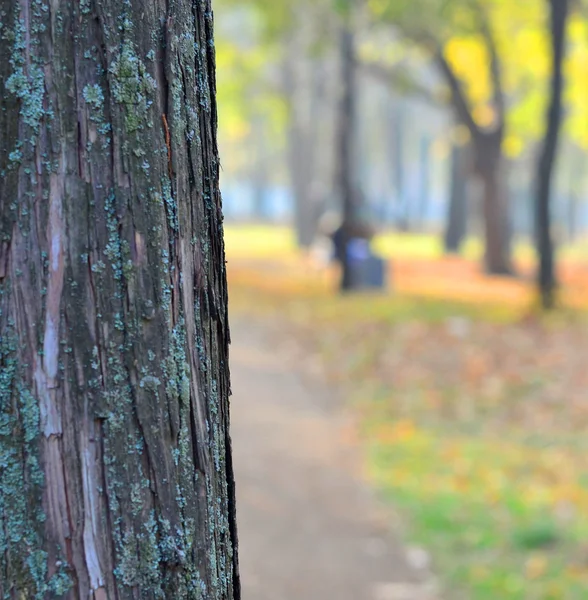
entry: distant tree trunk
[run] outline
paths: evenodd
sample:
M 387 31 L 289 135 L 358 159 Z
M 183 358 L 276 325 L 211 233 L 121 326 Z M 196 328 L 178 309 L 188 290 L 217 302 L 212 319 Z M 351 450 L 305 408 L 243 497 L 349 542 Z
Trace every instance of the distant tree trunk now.
M 484 259 L 486 269 L 489 274 L 506 275 L 512 274 L 512 266 L 510 261 L 509 226 L 505 194 L 503 187 L 504 183 L 501 179 L 499 173 L 495 171 L 488 170 L 483 172 L 481 176 L 483 187 L 483 204 L 485 251 Z
M 253 202 L 253 215 L 256 220 L 262 221 L 267 217 L 266 210 L 265 200 L 268 182 L 268 167 L 267 163 L 268 159 L 265 141 L 265 133 L 262 121 L 258 121 L 255 128 L 256 132 L 255 138 L 256 150 L 254 156 L 254 163 L 252 172 L 253 180 L 253 191 L 254 195 Z
M 254 188 L 253 214 L 255 221 L 265 221 L 267 216 L 266 209 L 266 199 L 267 183 L 265 169 L 259 167 L 254 174 Z
M 240 598 L 228 406 L 229 386 L 227 300 L 216 138 L 215 69 L 210 1 L 176 0 L 171 8 L 160 2 L 57 0 L 50 2 L 0 0 L 3 33 L 0 43 L 0 329 L 0 597 L 13 599 L 126 600 L 165 598 L 231 600 Z
M 299 140 L 295 141 L 300 132 L 295 132 L 291 129 L 290 134 L 292 150 L 296 154 L 292 158 L 293 164 L 291 172 L 293 176 L 293 188 L 295 203 L 295 226 L 297 243 L 300 248 L 306 248 L 310 247 L 314 239 L 316 226 L 315 209 L 310 191 L 310 184 L 309 180 L 310 174 L 307 168 L 306 159 L 302 157 L 301 153 L 305 147 L 305 144 Z
M 419 173 L 420 177 L 419 194 L 418 211 L 417 220 L 419 229 L 424 230 L 426 227 L 427 215 L 429 206 L 430 192 L 430 159 L 431 141 L 427 135 L 422 135 L 419 144 Z
M 555 163 L 562 115 L 562 99 L 564 83 L 563 76 L 563 63 L 565 51 L 565 31 L 569 8 L 567 0 L 549 0 L 551 17 L 550 22 L 553 59 L 551 86 L 551 97 L 547 113 L 547 127 L 539 160 L 537 173 L 536 228 L 537 251 L 539 259 L 538 285 L 543 307 L 549 309 L 553 307 L 554 301 L 554 291 L 556 283 L 550 209 L 551 188 L 553 169 Z
M 407 231 L 409 228 L 409 217 L 407 207 L 406 183 L 404 158 L 405 142 L 404 136 L 405 120 L 404 107 L 399 103 L 395 103 L 393 107 L 391 130 L 392 165 L 394 177 L 397 211 L 397 226 L 400 231 Z
M 284 86 L 290 109 L 288 133 L 288 159 L 291 183 L 294 199 L 294 221 L 298 245 L 302 248 L 308 248 L 314 240 L 317 232 L 323 199 L 316 197 L 316 190 L 320 187 L 317 179 L 319 155 L 320 128 L 317 124 L 321 117 L 320 113 L 324 104 L 324 84 L 320 60 L 305 61 L 304 54 L 308 49 L 309 40 L 299 39 L 302 34 L 294 32 L 290 39 L 290 49 L 287 55 L 284 71 Z
M 467 195 L 468 173 L 468 163 L 469 146 L 460 146 L 456 144 L 452 147 L 451 162 L 450 196 L 449 199 L 447 223 L 444 239 L 445 251 L 449 253 L 458 253 L 465 238 L 467 231 L 468 200 Z
M 287 157 L 290 181 L 293 198 L 294 224 L 298 246 L 304 248 L 309 247 L 312 241 L 309 227 L 311 210 L 309 193 L 310 163 L 307 151 L 305 119 L 303 112 L 303 104 L 300 100 L 300 96 L 304 87 L 300 85 L 300 63 L 303 52 L 301 42 L 297 31 L 292 31 L 285 43 L 288 49 L 285 56 L 283 72 L 283 79 L 284 93 L 289 107 L 287 141 Z
M 577 192 L 573 189 L 571 189 L 568 194 L 567 219 L 567 238 L 569 243 L 573 243 L 577 238 L 577 230 L 578 208 L 579 202 Z
M 484 262 L 486 270 L 489 274 L 502 275 L 510 275 L 513 271 L 511 262 L 510 235 L 510 218 L 507 201 L 503 159 L 501 147 L 502 139 L 501 131 L 479 134 L 473 138 L 476 157 L 476 173 L 482 183 L 482 211 L 484 223 L 484 229 L 485 249 Z
M 353 149 L 354 139 L 354 123 L 357 99 L 356 78 L 356 63 L 354 34 L 348 25 L 344 25 L 340 35 L 340 53 L 342 90 L 338 114 L 338 125 L 336 145 L 338 150 L 337 163 L 337 185 L 340 198 L 342 211 L 341 242 L 342 252 L 340 256 L 342 269 L 342 274 L 340 287 L 343 292 L 352 288 L 350 266 L 346 249 L 347 243 L 355 234 L 358 229 L 359 213 L 361 202 L 361 196 L 357 188 Z
M 507 199 L 507 187 L 503 179 L 504 158 L 502 148 L 505 126 L 505 97 L 502 84 L 501 66 L 490 20 L 482 4 L 473 2 L 474 15 L 478 23 L 479 31 L 485 43 L 489 56 L 489 72 L 493 90 L 492 104 L 494 115 L 494 122 L 488 127 L 483 127 L 475 121 L 470 103 L 462 88 L 462 83 L 445 56 L 443 46 L 437 45 L 435 61 L 450 90 L 456 117 L 469 131 L 475 156 L 474 171 L 482 183 L 483 195 L 484 234 L 486 247 L 484 260 L 486 271 L 491 274 L 512 274 L 510 250 L 510 218 Z
M 584 170 L 586 162 L 586 158 L 583 150 L 575 145 L 570 148 L 570 154 L 569 158 L 566 162 L 568 166 L 567 171 L 567 175 L 568 189 L 564 220 L 565 220 L 566 238 L 569 243 L 575 242 L 580 232 L 580 223 L 581 213 L 580 208 L 582 195 L 584 191 L 585 177 Z
M 294 220 L 297 242 L 300 248 L 308 248 L 312 243 L 314 236 L 314 209 L 312 205 L 310 191 L 311 170 L 314 150 L 308 142 L 308 133 L 304 116 L 301 112 L 302 104 L 298 98 L 302 88 L 298 85 L 297 66 L 296 61 L 300 59 L 298 44 L 292 41 L 292 50 L 288 52 L 284 72 L 286 95 L 289 101 L 290 109 L 288 132 L 288 163 L 294 202 Z

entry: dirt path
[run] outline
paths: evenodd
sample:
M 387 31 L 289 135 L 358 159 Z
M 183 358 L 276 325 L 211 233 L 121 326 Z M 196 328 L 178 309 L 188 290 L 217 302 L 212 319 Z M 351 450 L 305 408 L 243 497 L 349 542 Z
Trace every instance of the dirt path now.
M 350 421 L 337 406 L 337 399 L 319 382 L 302 375 L 279 339 L 249 323 L 237 319 L 232 326 L 231 364 L 233 385 L 232 427 L 237 485 L 241 569 L 243 586 L 243 600 L 431 600 L 435 597 L 424 573 L 410 565 L 406 550 L 388 534 L 389 518 L 383 514 L 366 485 L 361 481 L 358 448 L 354 445 Z

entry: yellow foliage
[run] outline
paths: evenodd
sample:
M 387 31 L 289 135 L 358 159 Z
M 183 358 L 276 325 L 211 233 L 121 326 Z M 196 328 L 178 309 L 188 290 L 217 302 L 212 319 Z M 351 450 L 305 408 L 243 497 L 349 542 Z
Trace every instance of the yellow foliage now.
M 503 143 L 504 152 L 508 158 L 515 158 L 521 154 L 524 149 L 524 142 L 521 136 L 512 133 L 507 135 Z
M 576 18 L 570 25 L 570 42 L 565 72 L 567 84 L 565 92 L 565 100 L 568 107 L 568 117 L 566 123 L 566 130 L 574 142 L 584 148 L 588 148 L 588 90 L 588 34 L 586 24 Z
M 522 29 L 513 41 L 513 47 L 511 51 L 519 53 L 513 56 L 517 56 L 522 59 L 519 64 L 520 71 L 533 75 L 538 80 L 546 80 L 550 73 L 551 63 L 550 56 L 549 43 L 545 31 L 541 29 L 528 28 L 530 29 Z
M 467 82 L 467 91 L 471 101 L 475 104 L 484 103 L 489 100 L 491 93 L 491 87 L 488 74 L 488 56 L 485 48 L 476 38 L 455 37 L 450 39 L 445 48 L 445 54 L 447 59 L 454 69 L 457 75 L 462 79 Z
M 568 26 L 568 34 L 570 43 L 575 44 L 584 44 L 588 35 L 588 26 L 584 18 L 578 14 L 573 14 L 570 18 Z
M 223 135 L 227 135 L 231 140 L 242 140 L 248 135 L 251 129 L 249 121 L 243 118 L 238 114 L 228 111 L 224 112 L 224 119 L 222 133 Z

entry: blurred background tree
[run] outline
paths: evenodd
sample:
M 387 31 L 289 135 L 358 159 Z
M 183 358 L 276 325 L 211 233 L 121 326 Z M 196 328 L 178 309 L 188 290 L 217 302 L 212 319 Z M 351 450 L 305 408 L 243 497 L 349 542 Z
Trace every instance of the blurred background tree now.
M 411 541 L 430 551 L 445 597 L 481 600 L 584 599 L 588 585 L 585 551 L 588 539 L 587 374 L 583 356 L 588 336 L 588 216 L 585 166 L 588 142 L 588 0 L 323 0 L 317 1 L 217 0 L 220 51 L 234 57 L 235 71 L 219 69 L 220 122 L 224 161 L 223 186 L 233 319 L 275 328 L 276 337 L 297 351 L 284 357 L 272 339 L 272 350 L 289 371 L 299 366 L 349 394 L 371 479 L 402 515 Z M 357 292 L 356 263 L 371 264 L 374 282 L 378 265 L 369 251 L 386 258 L 392 293 L 334 294 L 337 286 Z M 238 136 L 225 131 L 235 119 L 241 124 Z M 232 102 L 222 102 L 232 89 Z
M 341 68 L 340 33 L 343 3 L 332 0 L 292 3 L 281 0 L 217 1 L 219 76 L 219 101 L 224 117 L 219 128 L 224 160 L 223 183 L 227 218 L 293 222 L 299 247 L 309 249 L 316 240 L 321 219 L 326 213 L 344 221 L 345 193 L 340 174 L 348 173 L 362 198 L 363 210 L 382 229 L 437 233 L 447 252 L 460 252 L 466 237 L 479 237 L 484 248 L 483 265 L 488 274 L 514 275 L 513 242 L 537 239 L 536 250 L 545 257 L 551 251 L 538 235 L 536 178 L 538 166 L 534 166 L 548 121 L 547 103 L 553 83 L 548 2 L 532 0 L 514 5 L 506 0 L 367 0 L 353 3 L 352 25 L 357 96 L 349 159 L 342 150 L 340 116 L 345 70 Z M 554 239 L 554 248 L 581 235 L 587 218 L 583 197 L 587 186 L 580 167 L 588 140 L 587 88 L 588 36 L 584 15 L 573 5 L 569 20 L 569 51 L 562 67 L 565 74 L 562 142 L 558 147 L 565 158 L 555 170 L 547 214 L 554 217 L 547 227 Z

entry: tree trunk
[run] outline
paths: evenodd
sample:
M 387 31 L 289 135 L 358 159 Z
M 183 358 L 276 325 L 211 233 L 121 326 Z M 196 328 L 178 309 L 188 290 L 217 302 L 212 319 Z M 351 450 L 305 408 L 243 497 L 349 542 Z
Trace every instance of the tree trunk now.
M 579 204 L 577 192 L 573 189 L 569 191 L 567 209 L 567 237 L 568 243 L 572 243 L 576 241 L 577 237 L 577 230 L 578 208 Z
M 585 178 L 584 174 L 585 162 L 585 155 L 581 148 L 574 145 L 569 148 L 569 155 L 565 162 L 567 166 L 567 194 L 564 218 L 565 224 L 565 232 L 568 243 L 574 243 L 578 238 L 581 232 L 581 201 L 585 188 Z
M 447 225 L 444 238 L 445 251 L 449 253 L 458 253 L 465 238 L 467 231 L 467 214 L 468 210 L 467 201 L 467 187 L 468 179 L 467 175 L 468 167 L 467 163 L 469 151 L 469 147 L 456 145 L 452 148 L 451 163 L 450 196 L 448 210 Z
M 484 225 L 485 252 L 484 259 L 485 267 L 488 274 L 499 275 L 509 275 L 513 273 L 510 256 L 508 208 L 505 201 L 505 196 L 499 170 L 495 169 L 488 169 L 480 174 L 482 185 L 482 209 Z
M 417 220 L 419 229 L 422 231 L 426 229 L 427 217 L 429 207 L 430 185 L 430 159 L 431 141 L 427 135 L 422 135 L 419 144 L 419 163 L 420 177 L 419 196 Z
M 551 226 L 550 204 L 552 175 L 556 157 L 560 126 L 562 115 L 562 99 L 564 83 L 563 78 L 563 62 L 565 51 L 565 30 L 568 13 L 568 0 L 549 0 L 551 15 L 551 36 L 553 56 L 553 61 L 551 85 L 551 98 L 547 113 L 547 128 L 540 157 L 538 163 L 537 180 L 538 184 L 536 206 L 536 231 L 537 249 L 539 260 L 538 285 L 543 307 L 547 309 L 552 308 L 554 303 L 555 276 L 554 253 Z
M 257 119 L 254 125 L 255 136 L 254 138 L 256 147 L 253 159 L 254 161 L 252 172 L 253 194 L 253 219 L 260 221 L 265 220 L 267 216 L 266 199 L 266 194 L 268 183 L 268 155 L 265 142 L 265 132 L 264 123 L 261 119 Z
M 322 108 L 323 98 L 323 83 L 320 79 L 320 66 L 318 60 L 313 60 L 310 65 L 304 64 L 304 54 L 307 50 L 308 40 L 298 38 L 307 32 L 303 31 L 294 33 L 290 41 L 291 48 L 287 54 L 284 71 L 284 90 L 289 103 L 288 158 L 291 184 L 294 201 L 294 222 L 298 246 L 302 248 L 310 247 L 316 236 L 321 209 L 320 200 L 315 196 L 317 171 L 316 162 L 320 158 L 317 146 L 320 143 L 317 112 Z
M 229 389 L 227 299 L 218 170 L 212 13 L 209 1 L 176 0 L 170 9 L 165 2 L 69 0 L 0 0 L 3 30 L 0 53 L 0 217 L 0 597 L 5 598 L 64 598 L 69 600 L 204 599 L 228 600 L 240 598 L 228 408 Z
M 314 214 L 316 209 L 313 205 L 310 186 L 312 161 L 311 156 L 312 152 L 307 142 L 307 138 L 302 124 L 296 121 L 296 117 L 292 114 L 288 137 L 289 165 L 294 202 L 294 221 L 297 243 L 300 248 L 307 248 L 311 246 L 315 235 L 316 220 Z
M 357 190 L 353 150 L 355 128 L 354 123 L 356 107 L 356 64 L 354 35 L 349 26 L 345 25 L 342 29 L 340 36 L 341 71 L 342 87 L 338 116 L 337 147 L 338 151 L 337 164 L 337 182 L 341 203 L 343 219 L 341 241 L 342 250 L 341 257 L 342 276 L 340 285 L 342 292 L 352 289 L 351 273 L 348 254 L 346 250 L 348 242 L 353 235 L 359 216 L 359 208 L 360 196 Z
M 506 187 L 501 179 L 504 159 L 502 151 L 502 142 L 504 137 L 506 105 L 502 82 L 501 67 L 493 31 L 488 16 L 481 6 L 476 6 L 476 15 L 480 33 L 485 43 L 489 58 L 489 73 L 493 91 L 494 123 L 489 127 L 482 127 L 476 123 L 470 104 L 462 88 L 462 82 L 453 70 L 440 47 L 435 57 L 436 63 L 450 89 L 456 117 L 468 130 L 471 136 L 475 155 L 474 171 L 480 179 L 483 189 L 483 212 L 485 223 L 485 269 L 492 274 L 512 274 L 510 255 L 510 218 L 506 196 Z
M 479 132 L 473 139 L 475 151 L 475 171 L 480 180 L 482 187 L 482 206 L 485 246 L 484 264 L 487 272 L 496 275 L 511 275 L 513 271 L 511 262 L 510 233 L 510 216 L 506 193 L 506 183 L 504 175 L 505 166 L 501 148 L 502 142 L 502 130 L 498 130 L 486 133 Z
M 391 134 L 392 166 L 393 170 L 396 196 L 397 214 L 397 226 L 400 231 L 408 231 L 410 225 L 409 221 L 408 200 L 406 191 L 405 164 L 404 156 L 405 148 L 405 126 L 406 112 L 402 103 L 396 103 L 391 118 Z

